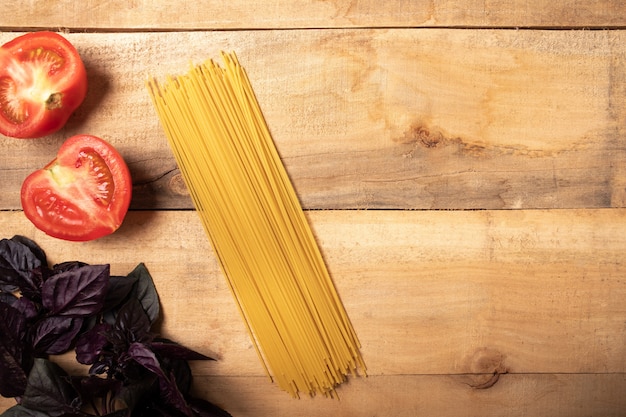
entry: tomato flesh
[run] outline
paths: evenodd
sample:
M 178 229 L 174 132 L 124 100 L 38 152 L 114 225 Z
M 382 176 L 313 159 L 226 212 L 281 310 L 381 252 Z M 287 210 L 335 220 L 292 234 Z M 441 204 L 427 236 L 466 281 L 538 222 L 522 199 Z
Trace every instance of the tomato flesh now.
M 0 47 L 0 134 L 18 138 L 34 138 L 44 136 L 55 132 L 65 125 L 69 117 L 84 100 L 87 90 L 87 79 L 85 67 L 76 49 L 62 36 L 53 32 L 33 32 L 16 38 Z
M 62 239 L 76 241 L 85 241 L 99 238 L 115 232 L 122 223 L 130 203 L 132 192 L 132 183 L 129 171 L 122 157 L 110 144 L 99 138 L 89 135 L 78 135 L 69 139 L 62 145 L 56 158 L 43 168 L 34 172 L 26 178 L 22 186 L 21 195 L 22 206 L 25 214 L 34 225 L 49 235 Z

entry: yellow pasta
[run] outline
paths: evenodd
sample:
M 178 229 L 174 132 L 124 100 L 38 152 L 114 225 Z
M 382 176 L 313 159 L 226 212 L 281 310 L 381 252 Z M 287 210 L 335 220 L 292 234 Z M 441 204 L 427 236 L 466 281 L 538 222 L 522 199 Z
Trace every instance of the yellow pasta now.
M 345 381 L 347 376 L 365 370 L 358 339 L 335 288 L 309 224 L 275 146 L 247 76 L 234 54 L 222 53 L 223 67 L 210 60 L 201 65 L 193 66 L 186 75 L 168 77 L 162 84 L 152 77 L 147 84 L 151 98 L 203 225 L 218 258 L 266 373 L 283 389 L 295 397 L 300 393 L 334 395 L 336 385 Z

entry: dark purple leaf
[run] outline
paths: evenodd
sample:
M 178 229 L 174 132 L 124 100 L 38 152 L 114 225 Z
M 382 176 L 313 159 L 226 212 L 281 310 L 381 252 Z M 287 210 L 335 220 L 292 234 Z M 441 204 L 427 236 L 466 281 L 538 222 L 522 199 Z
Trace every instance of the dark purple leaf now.
M 75 348 L 77 361 L 82 364 L 91 365 L 98 359 L 108 342 L 106 334 L 111 331 L 111 326 L 105 323 L 98 324 L 83 334 L 77 339 Z
M 158 319 L 160 312 L 159 298 L 151 276 L 143 263 L 139 263 L 135 268 L 128 276 L 129 278 L 137 281 L 132 294 L 139 300 L 150 320 L 152 324 Z
M 100 311 L 103 305 L 109 277 L 109 265 L 86 265 L 56 274 L 48 278 L 42 288 L 42 298 L 44 307 L 53 315 L 62 315 L 80 317 L 92 315 Z
M 40 261 L 41 265 L 48 266 L 46 255 L 42 248 L 34 241 L 24 236 L 19 235 L 15 235 L 10 239 L 15 242 L 23 245 L 29 248 L 32 254 Z
M 130 408 L 100 415 L 112 417 L 182 417 L 231 417 L 228 413 L 209 403 L 187 397 L 192 383 L 192 376 L 188 361 L 213 359 L 166 339 L 156 339 L 150 328 L 158 321 L 160 312 L 159 298 L 151 276 L 144 264 L 140 264 L 126 277 L 110 277 L 108 265 L 89 265 L 78 261 L 64 262 L 49 268 L 45 254 L 33 241 L 20 236 L 0 241 L 0 349 L 0 390 L 10 383 L 13 395 L 22 397 L 22 404 L 5 411 L 13 417 L 86 417 L 81 410 L 83 400 L 91 404 L 105 404 L 103 412 L 115 402 L 119 406 L 125 404 Z M 64 353 L 75 344 L 77 362 L 90 365 L 90 376 L 70 377 L 57 365 L 43 359 L 34 359 L 32 354 L 45 355 Z M 21 297 L 10 294 L 19 290 Z M 94 376 L 106 374 L 106 378 Z
M 52 269 L 52 270 L 54 274 L 64 272 L 70 271 L 77 268 L 84 266 L 85 266 L 89 265 L 85 263 L 80 261 L 66 261 L 68 262 L 64 262 L 54 265 Z
M 26 297 L 19 297 L 12 305 L 12 307 L 19 311 L 25 318 L 27 320 L 32 320 L 36 318 L 40 313 L 40 306 L 32 301 Z
M 186 415 L 192 417 L 193 415 L 185 400 L 184 396 L 177 385 L 176 380 L 174 375 L 164 372 L 159 361 L 154 353 L 146 345 L 139 343 L 133 343 L 129 348 L 128 353 L 135 361 L 145 368 L 152 372 L 158 377 L 160 390 L 160 397 L 162 402 L 177 409 Z
M 2 341 L 3 341 L 10 336 L 18 344 L 23 342 L 26 330 L 26 318 L 22 312 L 14 307 L 17 303 L 17 302 L 12 305 L 9 305 L 5 303 L 0 303 L 0 331 L 3 331 L 5 336 Z
M 154 397 L 158 397 L 158 392 L 157 377 L 153 374 L 149 374 L 149 376 L 142 379 L 131 384 L 126 384 L 121 387 L 115 398 L 125 404 L 130 410 L 135 410 L 138 404 L 139 404 L 147 398 Z M 133 416 L 136 414 L 133 411 Z
M 144 344 L 135 342 L 130 345 L 127 352 L 131 358 L 144 367 L 155 374 L 160 378 L 166 378 L 166 376 L 163 372 L 161 368 L 160 364 L 155 354 Z
M 183 417 L 185 415 L 175 409 L 167 406 L 158 401 L 158 398 L 147 398 L 149 399 L 144 399 L 144 401 L 138 404 L 133 410 L 132 417 Z
M 139 277 L 138 275 L 130 276 L 110 276 L 109 285 L 104 304 L 103 310 L 109 310 L 120 306 L 127 299 Z
M 4 417 L 49 417 L 49 414 L 42 411 L 31 410 L 21 405 L 15 405 L 4 412 L 1 416 Z
M 163 370 L 170 374 L 170 378 L 175 382 L 180 392 L 186 397 L 189 393 L 192 385 L 193 379 L 192 373 L 189 364 L 186 360 L 174 359 L 167 359 L 159 358 Z
M 115 411 L 111 413 L 101 416 L 103 417 L 127 417 L 128 415 L 128 410 L 124 409 L 116 411 Z
M 81 398 L 105 398 L 112 393 L 114 395 L 120 390 L 123 384 L 122 381 L 110 378 L 103 378 L 95 376 L 79 376 L 75 377 L 72 377 L 72 385 L 80 395 Z
M 157 339 L 150 344 L 151 348 L 156 354 L 173 359 L 194 360 L 214 360 L 214 359 L 192 350 L 177 343 L 166 339 Z
M 9 398 L 22 396 L 26 387 L 26 383 L 27 379 L 26 374 L 20 365 L 11 354 L 7 352 L 4 346 L 0 346 L 0 359 L 3 363 L 0 363 L 0 395 Z
M 33 329 L 32 340 L 32 344 L 35 351 L 41 354 L 51 355 L 65 353 L 71 346 L 82 326 L 83 320 L 82 318 L 55 316 L 44 318 L 36 323 Z
M 66 413 L 75 413 L 80 406 L 80 402 L 75 391 L 69 382 L 69 378 L 66 372 L 58 365 L 50 361 L 43 359 L 36 359 L 28 378 L 28 384 L 22 399 L 22 405 L 32 410 L 46 411 L 50 417 L 60 416 Z
M 151 324 L 150 320 L 145 311 L 137 299 L 131 298 L 121 307 L 116 318 L 115 329 L 122 333 L 128 345 L 134 342 L 146 342 L 151 341 L 153 337 L 150 332 Z
M 40 271 L 42 267 L 47 267 L 40 258 L 43 251 L 31 248 L 34 242 L 21 237 L 15 237 L 12 239 L 4 239 L 0 240 L 0 290 L 8 292 L 16 291 L 17 289 L 27 293 L 37 293 L 41 285 L 41 273 L 34 273 L 35 270 Z M 42 260 L 45 262 L 45 255 Z
M 102 321 L 107 323 L 114 326 L 117 320 L 118 313 L 118 309 L 117 308 L 107 309 L 103 306 L 102 315 Z
M 12 305 L 18 300 L 18 297 L 12 293 L 8 292 L 10 293 L 0 291 L 0 302 L 5 304 Z
M 167 379 L 160 378 L 159 381 L 161 401 L 166 404 L 175 408 L 188 417 L 193 417 L 194 415 L 183 394 L 176 383 L 175 376 L 170 374 Z
M 0 303 L 0 395 L 7 397 L 17 397 L 23 394 L 26 387 L 26 371 L 23 369 L 25 365 L 25 359 L 23 356 L 23 341 L 25 336 L 26 322 L 23 315 L 12 307 L 4 303 Z

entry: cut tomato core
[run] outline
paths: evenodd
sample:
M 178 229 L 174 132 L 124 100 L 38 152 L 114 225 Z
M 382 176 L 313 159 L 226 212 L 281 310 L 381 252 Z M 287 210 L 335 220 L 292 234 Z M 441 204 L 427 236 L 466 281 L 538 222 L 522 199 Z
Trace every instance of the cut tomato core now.
M 27 61 L 20 63 L 14 58 L 9 60 L 9 64 L 12 68 L 12 78 L 4 77 L 0 80 L 0 101 L 3 105 L 0 109 L 5 117 L 13 123 L 20 124 L 29 118 L 27 102 L 40 102 L 45 104 L 47 110 L 62 108 L 62 93 L 52 91 L 47 78 L 60 70 L 66 62 L 62 56 L 53 51 L 40 47 L 26 52 Z

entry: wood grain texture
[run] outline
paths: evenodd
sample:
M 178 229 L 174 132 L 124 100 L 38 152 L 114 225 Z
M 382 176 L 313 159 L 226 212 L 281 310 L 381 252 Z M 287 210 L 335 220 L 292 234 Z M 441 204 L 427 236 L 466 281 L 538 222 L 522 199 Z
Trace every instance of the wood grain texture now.
M 0 19 L 0 28 L 69 28 L 79 30 L 120 30 L 139 29 L 143 30 L 186 29 L 235 29 L 365 27 L 525 27 L 622 27 L 626 22 L 625 5 L 619 0 L 558 0 L 553 2 L 518 0 L 435 0 L 425 1 L 395 0 L 382 3 L 374 0 L 329 0 L 307 1 L 263 0 L 251 2 L 245 0 L 200 2 L 187 0 L 156 2 L 141 0 L 114 0 L 108 1 L 88 0 L 77 2 L 70 0 L 34 0 L 26 5 L 22 2 L 7 2 L 4 13 Z
M 201 392 L 203 396 L 231 410 L 234 417 L 249 416 L 304 417 L 323 416 L 360 417 L 364 416 L 391 417 L 435 416 L 448 417 L 458 416 L 475 417 L 553 417 L 557 416 L 578 417 L 596 416 L 621 417 L 626 406 L 622 393 L 626 387 L 626 379 L 623 374 L 593 375 L 502 375 L 496 385 L 489 389 L 475 389 L 467 384 L 465 376 L 437 376 L 427 375 L 379 376 L 351 381 L 339 392 L 340 400 L 336 401 L 318 398 L 295 401 L 284 398 L 278 393 L 272 391 L 261 378 L 238 377 L 219 377 L 201 378 L 202 386 L 211 387 Z
M 113 274 L 125 274 L 145 261 L 162 299 L 162 334 L 219 360 L 193 364 L 196 392 L 239 417 L 486 416 L 609 417 L 626 415 L 626 263 L 626 148 L 624 144 L 626 120 L 626 4 L 619 0 L 469 0 L 393 1 L 351 0 L 239 0 L 150 2 L 142 0 L 35 0 L 5 2 L 0 20 L 0 45 L 28 29 L 63 30 L 86 62 L 90 86 L 87 99 L 61 132 L 33 142 L 0 137 L 0 238 L 21 234 L 37 240 L 53 263 L 75 259 L 90 263 L 111 263 Z M 294 400 L 266 378 L 192 205 L 143 84 L 147 78 L 186 71 L 190 63 L 218 57 L 220 50 L 235 51 L 249 74 L 275 140 L 361 342 L 369 376 L 352 378 L 339 388 L 340 401 L 321 398 Z M 74 243 L 52 239 L 34 228 L 20 212 L 19 191 L 24 176 L 50 161 L 65 138 L 80 133 L 100 135 L 118 148 L 130 166 L 134 184 L 132 209 L 119 232 L 94 242 Z M 73 372 L 85 372 L 69 354 L 54 358 Z M 14 400 L 0 398 L 0 411 L 12 406 Z
M 626 197 L 626 151 L 622 140 L 626 117 L 625 81 L 626 35 L 621 31 L 534 31 L 427 29 L 331 30 L 81 34 L 67 35 L 85 59 L 91 85 L 86 101 L 62 131 L 43 140 L 23 141 L 0 137 L 0 175 L 0 209 L 19 209 L 19 197 L 16 192 L 26 174 L 48 163 L 66 136 L 86 132 L 100 136 L 114 144 L 128 161 L 133 177 L 135 195 L 131 206 L 135 209 L 192 208 L 144 85 L 146 77 L 185 72 L 190 63 L 218 57 L 219 50 L 235 50 L 249 74 L 275 140 L 302 203 L 306 209 L 430 209 L 575 208 L 623 207 Z M 11 39 L 15 34 L 0 32 L 0 43 Z

